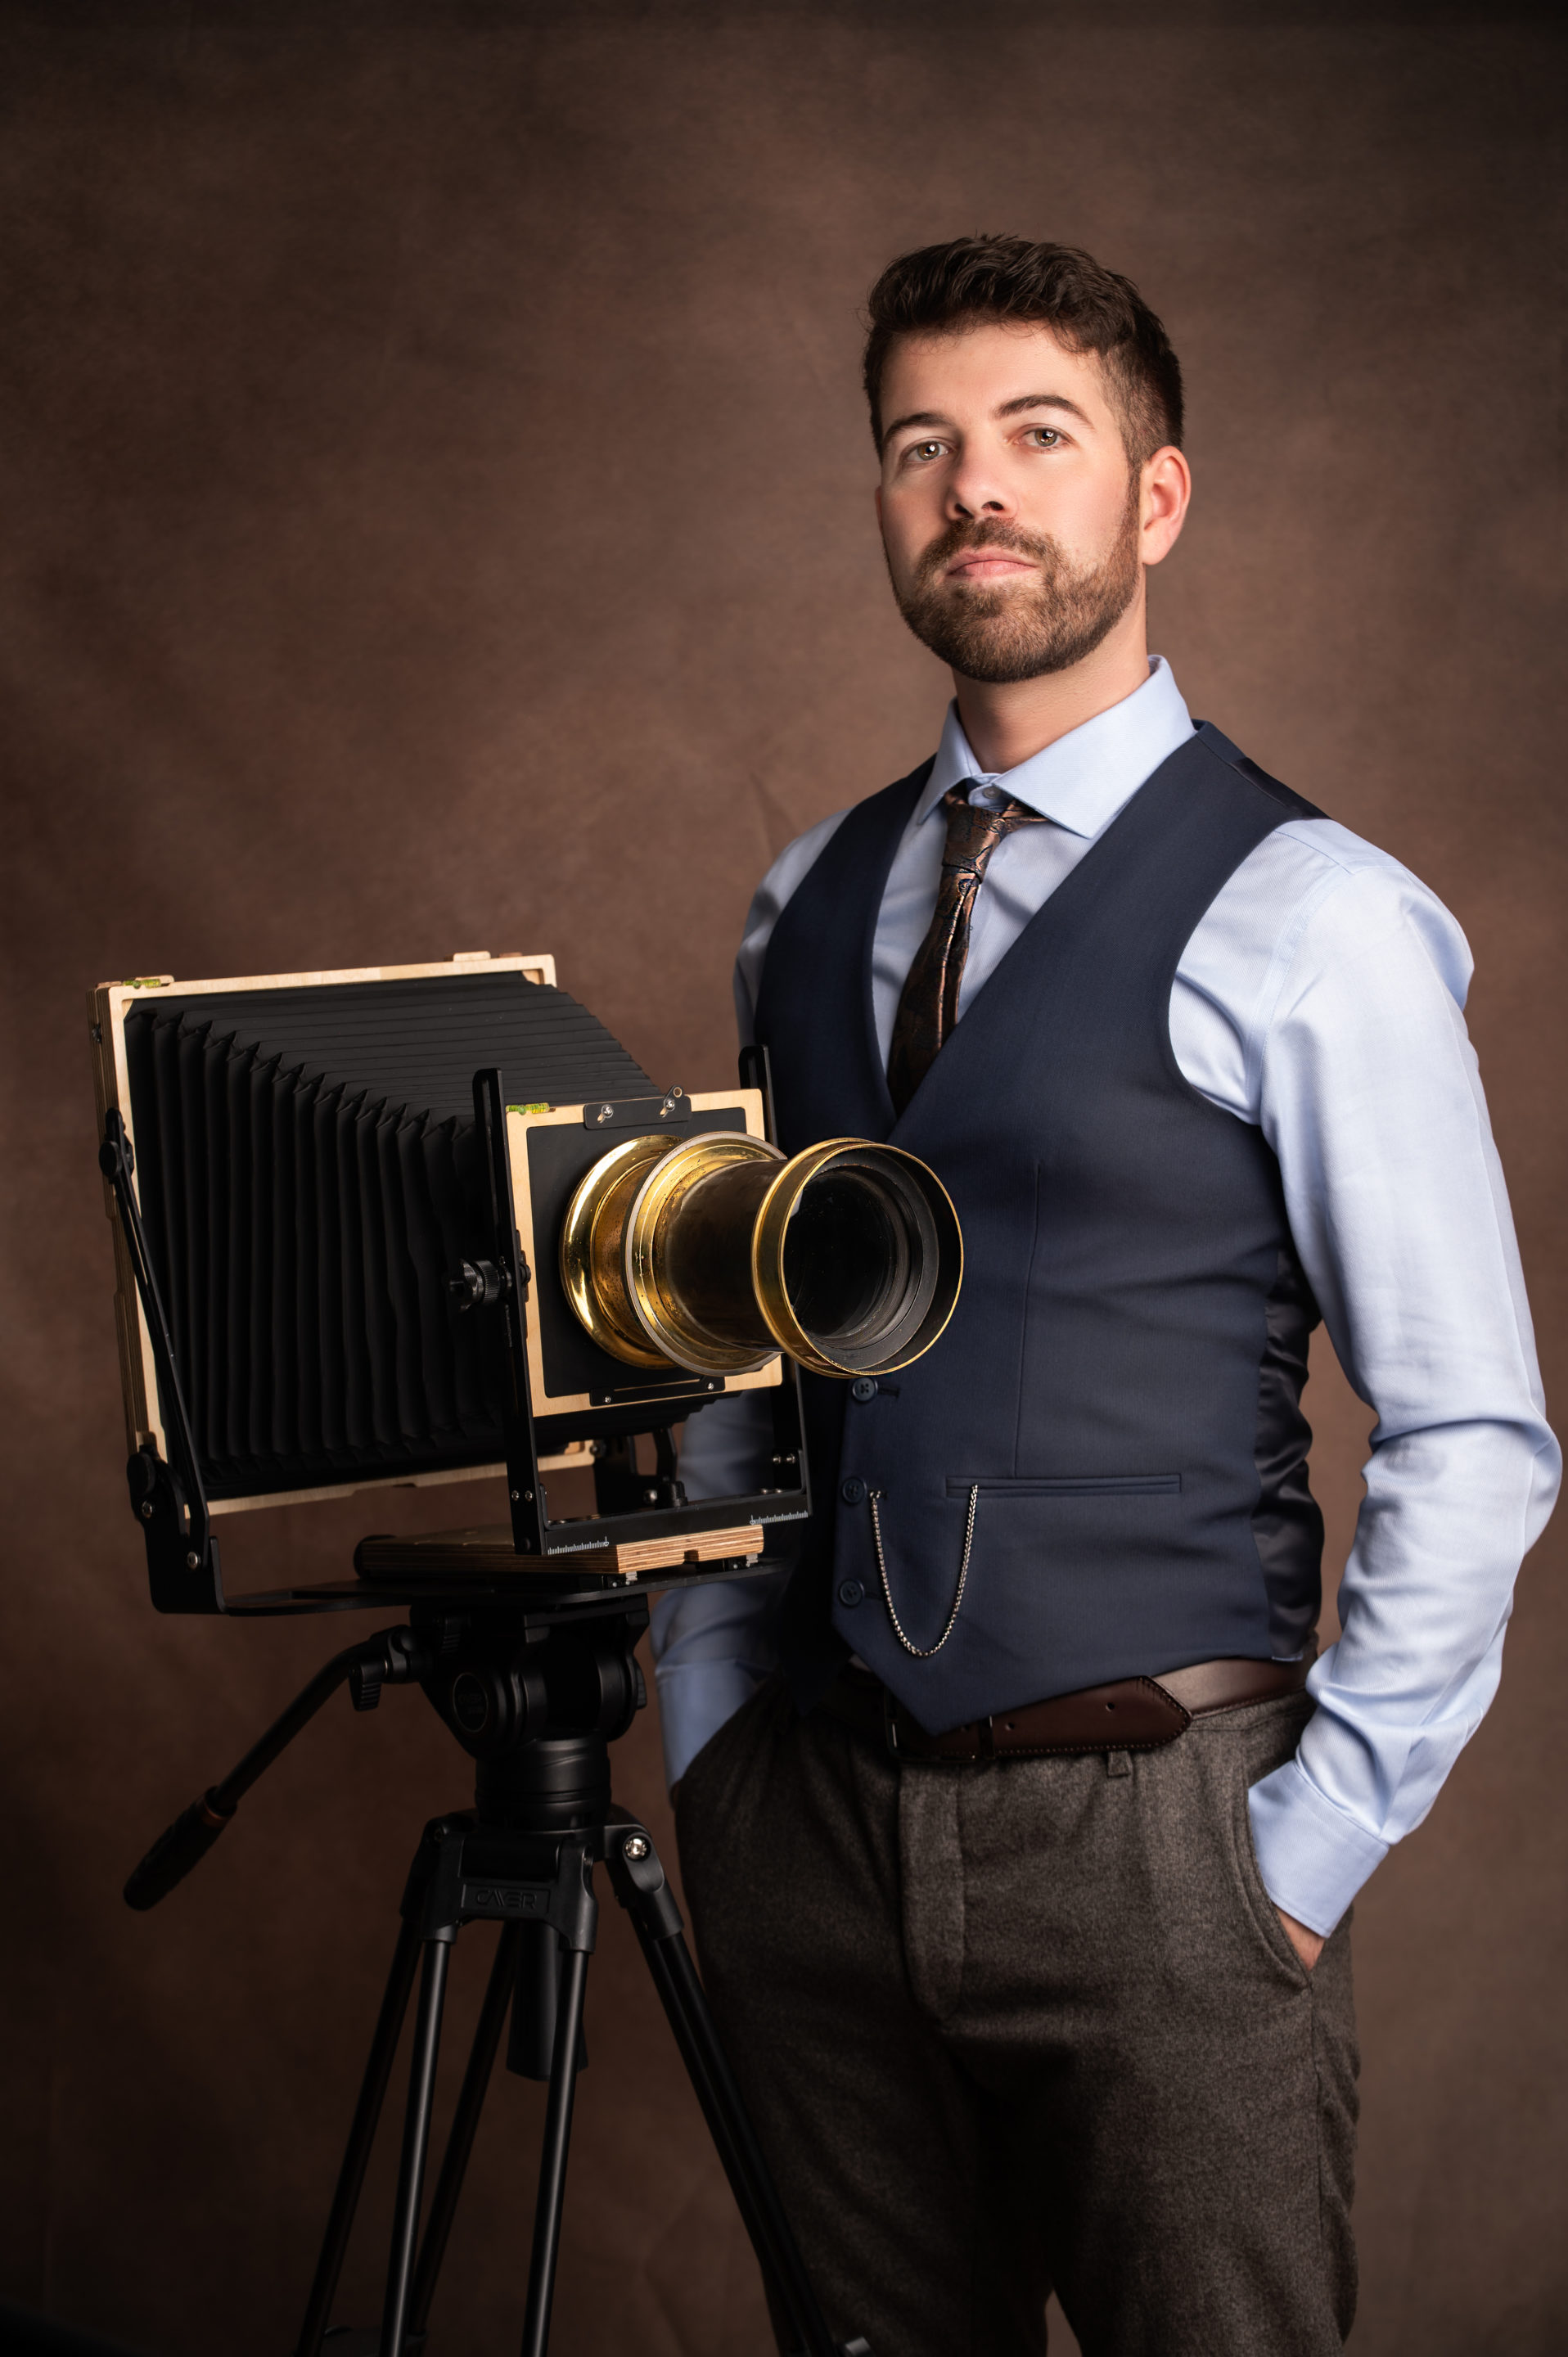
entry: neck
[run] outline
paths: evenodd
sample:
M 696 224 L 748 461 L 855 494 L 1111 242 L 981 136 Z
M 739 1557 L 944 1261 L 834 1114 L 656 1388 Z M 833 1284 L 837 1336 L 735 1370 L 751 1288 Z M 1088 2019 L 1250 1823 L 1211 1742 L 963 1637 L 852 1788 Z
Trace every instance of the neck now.
M 998 683 L 979 682 L 953 673 L 956 703 L 965 737 L 984 771 L 1002 775 L 1136 691 L 1148 678 L 1145 602 L 1140 594 L 1098 648 L 1067 670 L 1020 681 Z

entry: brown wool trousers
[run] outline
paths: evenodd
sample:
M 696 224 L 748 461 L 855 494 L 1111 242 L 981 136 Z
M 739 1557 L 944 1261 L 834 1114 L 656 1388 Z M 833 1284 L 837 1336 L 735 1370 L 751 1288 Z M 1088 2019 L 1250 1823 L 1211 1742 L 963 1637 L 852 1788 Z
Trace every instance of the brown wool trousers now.
M 1357 2072 L 1348 1927 L 1340 1926 L 1309 1976 L 1261 1886 L 1247 1824 L 1246 1788 L 1291 1755 L 1314 1706 L 1302 1695 L 1207 1717 L 1161 1750 L 958 1765 L 901 1765 L 824 1709 L 800 1720 L 776 1678 L 713 1738 L 683 1779 L 677 1808 L 681 1858 L 700 1959 L 720 2027 L 836 2337 L 865 2333 L 875 2357 L 1039 2357 L 1053 2286 L 1088 2357 L 1326 2357 L 1340 2349 L 1354 2309 L 1355 2266 L 1349 2229 Z

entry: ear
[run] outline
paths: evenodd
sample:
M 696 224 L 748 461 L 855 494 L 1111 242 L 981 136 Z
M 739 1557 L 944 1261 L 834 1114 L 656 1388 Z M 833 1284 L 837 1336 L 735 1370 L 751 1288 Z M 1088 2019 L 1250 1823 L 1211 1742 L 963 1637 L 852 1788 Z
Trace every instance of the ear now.
M 1150 566 L 1163 561 L 1180 535 L 1190 502 L 1192 487 L 1191 470 L 1181 450 L 1166 445 L 1143 465 L 1140 482 L 1140 536 L 1142 562 Z

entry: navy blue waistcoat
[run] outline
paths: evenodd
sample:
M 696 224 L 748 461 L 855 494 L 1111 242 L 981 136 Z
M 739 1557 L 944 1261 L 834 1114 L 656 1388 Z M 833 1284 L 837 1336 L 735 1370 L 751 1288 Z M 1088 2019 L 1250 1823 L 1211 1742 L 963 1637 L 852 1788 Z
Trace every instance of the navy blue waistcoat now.
M 929 1163 L 951 1194 L 966 1242 L 963 1289 L 949 1329 L 925 1357 L 855 1399 L 845 1383 L 806 1379 L 816 1513 L 783 1609 L 784 1655 L 803 1708 L 853 1649 L 932 1732 L 1092 1684 L 1217 1657 L 1294 1655 L 1316 1622 L 1323 1526 L 1305 1473 L 1309 1433 L 1298 1406 L 1315 1307 L 1291 1242 L 1276 1159 L 1258 1129 L 1208 1103 L 1181 1075 L 1168 1033 L 1175 969 L 1196 926 L 1239 863 L 1287 818 L 1321 815 L 1206 724 L 1155 773 L 1029 923 L 968 1007 L 900 1118 L 896 1117 L 875 1035 L 872 942 L 889 867 L 930 765 L 852 810 L 779 917 L 759 986 L 756 1034 L 770 1049 L 781 1141 L 788 1153 L 833 1135 L 890 1140 Z M 899 1644 L 881 1594 L 867 1493 L 877 1491 L 892 1598 L 912 1644 L 934 1645 L 955 1594 L 973 1487 L 979 1491 L 967 1587 L 951 1639 L 931 1660 L 916 1660 Z

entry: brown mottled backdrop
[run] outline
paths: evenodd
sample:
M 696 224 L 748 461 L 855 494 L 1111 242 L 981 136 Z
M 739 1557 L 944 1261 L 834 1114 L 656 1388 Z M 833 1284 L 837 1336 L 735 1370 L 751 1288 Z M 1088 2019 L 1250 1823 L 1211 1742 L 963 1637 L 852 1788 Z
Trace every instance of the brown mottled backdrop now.
M 118 1888 L 145 1841 L 281 1705 L 343 1627 L 157 1620 L 128 1507 L 81 993 L 102 977 L 163 969 L 186 977 L 537 948 L 659 1077 L 711 1087 L 732 1071 L 727 968 L 751 884 L 794 832 L 912 766 L 934 741 L 944 682 L 894 615 L 871 522 L 871 454 L 856 388 L 857 305 L 894 250 L 977 227 L 1079 241 L 1135 278 L 1168 322 L 1189 374 L 1197 510 L 1155 593 L 1155 631 L 1191 700 L 1283 777 L 1405 859 L 1458 910 L 1478 958 L 1473 1012 L 1552 1381 L 1564 1359 L 1562 598 L 1562 49 L 1544 23 L 1377 7 L 741 5 L 41 5 L 0 6 L 0 371 L 6 417 L 0 593 L 7 821 L 4 1584 L 0 1627 L 5 1910 L 0 2291 L 171 2357 L 281 2357 L 290 2347 L 418 1824 L 466 1794 L 463 1763 L 416 1695 L 328 1712 L 255 1795 L 209 1863 L 156 1915 L 132 1917 Z M 1365 2053 L 1362 2357 L 1546 2357 L 1567 2347 L 1563 1604 L 1560 1528 L 1527 1570 L 1501 1696 L 1426 1828 L 1374 1878 L 1358 1917 Z M 596 1972 L 555 2332 L 562 2352 L 723 2357 L 764 2346 L 751 2265 L 624 1924 L 610 1906 Z M 540 2091 L 499 2077 L 436 2316 L 436 2348 L 500 2357 L 517 2337 Z M 246 1516 L 223 1532 L 234 1584 L 339 1575 L 372 1510 L 352 1504 Z M 1326 1361 L 1310 1392 L 1340 1557 L 1369 1420 Z M 338 2313 L 369 2319 L 383 2268 L 383 2165 Z M 621 1793 L 665 1825 L 652 1712 L 621 1749 Z M 373 1507 L 431 1526 L 496 1512 L 495 1495 L 462 1490 Z M 448 2062 L 476 2001 L 486 1933 L 461 1947 Z

